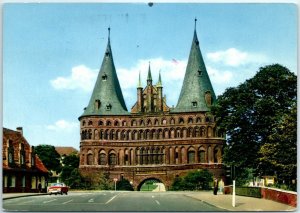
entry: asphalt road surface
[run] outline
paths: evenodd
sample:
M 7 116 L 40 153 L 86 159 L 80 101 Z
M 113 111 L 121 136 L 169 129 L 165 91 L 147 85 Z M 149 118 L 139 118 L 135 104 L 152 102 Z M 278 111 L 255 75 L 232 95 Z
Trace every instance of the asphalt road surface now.
M 134 212 L 149 211 L 180 211 L 184 212 L 193 211 L 225 211 L 202 201 L 187 196 L 182 192 L 138 192 L 116 191 L 101 191 L 99 192 L 71 192 L 67 195 L 45 195 L 26 197 L 3 200 L 3 205 L 2 207 L 4 211 L 34 211 L 41 212 L 46 211 L 50 212 L 63 211 L 90 211 L 130 211 Z

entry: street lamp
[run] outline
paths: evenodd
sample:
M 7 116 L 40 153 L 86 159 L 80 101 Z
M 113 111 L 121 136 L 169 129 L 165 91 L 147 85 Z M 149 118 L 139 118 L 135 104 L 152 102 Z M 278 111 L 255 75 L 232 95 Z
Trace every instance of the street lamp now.
M 114 180 L 115 192 L 116 190 L 116 182 L 119 180 L 116 178 L 112 179 Z

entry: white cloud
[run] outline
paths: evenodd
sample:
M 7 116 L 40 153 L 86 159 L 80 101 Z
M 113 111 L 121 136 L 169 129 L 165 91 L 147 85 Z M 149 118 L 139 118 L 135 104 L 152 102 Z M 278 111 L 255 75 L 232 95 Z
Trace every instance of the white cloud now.
M 232 72 L 228 71 L 223 71 L 223 72 L 217 69 L 213 68 L 209 66 L 207 66 L 207 71 L 213 84 L 220 84 L 229 83 L 232 79 L 233 81 L 233 76 Z
M 56 124 L 48 125 L 46 127 L 47 129 L 55 131 L 72 131 L 77 128 L 79 124 L 76 122 L 69 122 L 65 120 L 61 119 L 63 120 L 59 120 L 54 123 Z
M 207 56 L 208 60 L 209 60 L 216 63 L 222 63 L 225 65 L 235 67 L 251 63 L 262 63 L 267 61 L 268 60 L 266 56 L 262 54 L 245 52 L 239 50 L 235 48 L 230 48 L 226 50 L 215 51 L 217 52 L 208 53 Z
M 61 89 L 73 90 L 77 89 L 81 89 L 84 91 L 91 91 L 93 88 L 96 80 L 97 74 L 97 70 L 94 70 L 85 66 L 86 65 L 78 65 L 80 66 L 73 67 L 71 73 L 71 75 L 67 77 L 58 77 L 55 79 L 50 81 L 51 85 L 56 89 L 60 90 Z

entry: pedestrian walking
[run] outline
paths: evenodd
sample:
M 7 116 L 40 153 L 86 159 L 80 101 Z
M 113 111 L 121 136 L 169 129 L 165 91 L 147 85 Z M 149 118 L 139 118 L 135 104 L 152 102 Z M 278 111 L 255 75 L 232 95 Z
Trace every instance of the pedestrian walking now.
M 39 183 L 38 186 L 39 193 L 41 193 L 42 187 L 41 183 Z

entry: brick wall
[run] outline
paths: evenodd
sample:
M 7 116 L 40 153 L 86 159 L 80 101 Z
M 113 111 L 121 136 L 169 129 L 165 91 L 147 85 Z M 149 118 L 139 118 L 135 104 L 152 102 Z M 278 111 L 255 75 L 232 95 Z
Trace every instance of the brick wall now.
M 286 191 L 278 189 L 269 188 L 265 187 L 261 187 L 261 194 L 263 199 L 266 199 L 282 203 L 295 207 L 297 207 L 297 193 L 295 192 L 290 191 Z M 232 194 L 232 186 L 225 186 L 224 189 L 224 194 Z
M 286 204 L 290 205 L 291 206 L 296 207 L 297 205 L 297 193 L 295 192 L 290 192 L 276 189 L 266 188 L 261 188 L 262 198 L 271 200 Z

